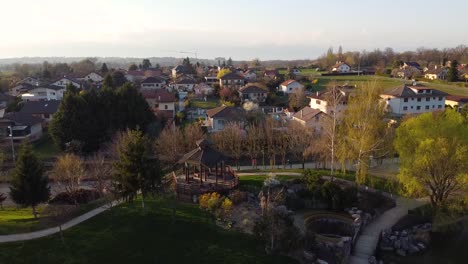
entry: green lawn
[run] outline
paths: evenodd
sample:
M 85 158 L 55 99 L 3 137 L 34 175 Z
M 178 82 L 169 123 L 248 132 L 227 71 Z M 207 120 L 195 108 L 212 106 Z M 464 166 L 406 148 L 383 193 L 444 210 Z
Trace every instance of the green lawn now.
M 134 204 L 124 204 L 87 221 L 65 232 L 65 245 L 62 244 L 58 235 L 26 242 L 2 244 L 0 248 L 0 263 L 46 263 L 50 264 L 61 263 L 193 263 L 296 263 L 291 258 L 275 256 L 268 256 L 264 254 L 263 246 L 251 236 L 235 232 L 223 230 L 215 225 L 211 216 L 199 209 L 196 205 L 186 204 L 179 204 L 177 210 L 176 221 L 172 223 L 172 212 L 169 201 L 164 200 L 152 199 L 146 201 L 147 213 L 143 214 L 140 204 L 137 200 Z
M 36 142 L 33 145 L 33 149 L 40 159 L 46 159 L 55 157 L 58 155 L 62 152 L 54 143 L 50 136 L 46 133 L 44 133 L 44 134 L 41 139 L 40 139 Z
M 22 233 L 34 231 L 40 229 L 39 222 L 38 220 L 34 219 L 31 207 L 26 208 L 6 207 L 4 209 L 0 209 L 0 235 L 15 233 Z M 44 207 L 38 207 L 37 210 L 40 215 Z
M 220 106 L 220 101 L 217 99 L 208 99 L 207 101 L 201 100 L 192 100 L 190 101 L 190 105 L 191 107 L 207 109 L 216 108 L 214 107 Z

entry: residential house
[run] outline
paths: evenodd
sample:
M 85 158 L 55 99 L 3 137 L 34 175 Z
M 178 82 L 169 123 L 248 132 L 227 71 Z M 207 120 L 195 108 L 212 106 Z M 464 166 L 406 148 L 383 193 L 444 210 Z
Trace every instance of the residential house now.
M 203 77 L 205 78 L 205 83 L 209 85 L 213 85 L 212 86 L 215 84 L 219 83 L 219 80 L 216 75 L 214 76 L 207 76 Z
M 263 73 L 263 78 L 266 80 L 276 80 L 280 78 L 281 76 L 278 71 L 279 70 L 273 69 L 275 70 L 265 70 Z
M 161 78 L 157 77 L 147 77 L 149 78 L 145 78 L 140 84 L 141 89 L 160 89 L 164 87 L 165 85 L 165 80 Z
M 31 115 L 40 118 L 45 121 L 43 122 L 44 126 L 46 126 L 48 122 L 52 121 L 53 116 L 57 111 L 59 107 L 60 103 L 60 101 L 55 100 L 52 100 L 48 101 L 28 101 L 24 102 L 22 107 L 19 113 Z
M 36 87 L 39 87 L 36 85 L 32 85 L 28 83 L 18 83 L 18 84 L 11 88 L 8 95 L 16 97 L 21 95 L 21 94 L 25 93 L 30 90 Z
M 424 73 L 424 78 L 432 80 L 436 80 L 438 79 L 442 80 L 446 80 L 448 71 L 446 68 L 440 67 L 439 68 L 436 64 L 433 69 L 429 69 L 425 72 Z
M 422 71 L 422 69 L 419 63 L 412 61 L 414 62 L 408 61 L 410 62 L 404 62 L 402 66 L 399 68 L 402 69 L 414 68 L 420 71 Z
M 285 81 L 279 85 L 279 91 L 281 91 L 285 93 L 285 94 L 289 94 L 294 92 L 300 89 L 304 89 L 304 85 L 295 80 L 290 80 L 292 79 Z
M 77 88 L 81 88 L 82 86 L 80 81 L 73 78 L 65 77 L 63 77 L 51 83 L 51 85 L 56 86 L 66 87 L 67 85 L 71 84 Z
M 130 82 L 136 83 L 141 81 L 145 79 L 146 78 L 145 73 L 144 71 L 138 70 L 135 70 L 131 71 L 124 71 L 124 75 L 126 79 Z
M 341 86 L 336 89 L 337 94 L 332 94 L 332 91 L 317 92 L 313 95 L 307 97 L 311 99 L 310 100 L 309 106 L 313 109 L 322 111 L 326 114 L 331 114 L 334 110 L 339 118 L 343 114 L 347 107 L 349 98 L 354 91 L 354 87 L 350 86 Z M 329 101 L 334 99 L 338 99 L 337 105 L 333 106 Z
M 257 80 L 257 76 L 254 70 L 248 70 L 243 73 L 244 79 L 248 82 L 255 82 Z
M 89 73 L 80 78 L 77 78 L 77 80 L 91 82 L 97 83 L 103 81 L 103 79 L 104 79 L 102 75 L 94 71 L 93 71 Z
M 446 97 L 445 104 L 448 106 L 450 106 L 458 111 L 460 111 L 463 106 L 467 104 L 468 104 L 468 98 L 467 96 L 463 96 L 447 95 Z
M 11 112 L 6 114 L 0 121 L 0 138 L 4 138 L 6 140 L 10 140 L 10 136 L 11 134 L 14 141 L 23 141 L 21 140 L 36 141 L 42 137 L 42 119 L 31 115 L 17 112 Z
M 232 89 L 236 89 L 241 87 L 245 85 L 245 82 L 244 77 L 236 73 L 231 72 L 224 75 L 219 79 L 220 85 L 220 87 L 227 87 Z
M 18 82 L 18 84 L 25 84 L 33 86 L 38 86 L 44 83 L 40 80 L 36 78 L 31 77 L 27 77 Z
M 386 103 L 388 111 L 395 115 L 415 114 L 439 110 L 443 110 L 445 107 L 445 102 L 447 94 L 441 91 L 422 86 L 415 86 L 402 85 L 380 95 L 380 96 Z
M 247 85 L 239 89 L 239 96 L 242 102 L 247 102 L 247 101 L 259 103 L 264 103 L 267 97 L 268 91 L 268 89 L 252 84 L 253 85 L 248 84 Z
M 176 99 L 174 94 L 164 89 L 159 89 L 155 90 L 142 90 L 142 94 L 145 99 L 155 115 L 158 117 L 167 118 L 174 118 L 176 110 L 175 107 L 175 103 Z
M 351 71 L 351 67 L 347 63 L 339 61 L 336 64 L 332 66 L 331 71 L 331 72 L 342 73 L 349 73 Z
M 191 78 L 186 76 L 183 76 L 171 83 L 170 84 L 169 86 L 171 90 L 182 91 L 189 92 L 193 91 L 195 84 L 196 86 L 196 82 L 195 80 Z
M 13 101 L 14 101 L 15 97 L 4 93 L 0 93 L 0 109 L 5 109 L 7 108 L 9 103 Z
M 222 131 L 227 124 L 232 123 L 238 123 L 243 128 L 245 121 L 245 112 L 241 108 L 228 106 L 223 106 L 207 110 L 206 112 L 207 116 L 207 119 L 204 126 L 206 126 L 209 132 L 217 132 Z
M 61 100 L 63 97 L 66 90 L 66 86 L 59 86 L 51 84 L 51 85 L 40 86 L 38 87 L 34 87 L 21 95 L 22 100 L 27 101 L 36 101 Z
M 179 77 L 181 75 L 188 75 L 193 76 L 193 72 L 190 69 L 183 65 L 178 65 L 172 69 L 172 77 L 175 78 Z
M 301 74 L 301 70 L 299 68 L 295 67 L 291 70 L 294 75 L 300 75 Z
M 196 97 L 197 96 L 206 96 L 213 95 L 214 93 L 214 88 L 208 84 L 206 83 L 201 83 L 196 85 L 195 85 L 194 89 Z
M 314 109 L 308 106 L 307 106 L 297 112 L 292 116 L 292 120 L 296 121 L 305 126 L 310 127 L 316 130 L 317 131 L 321 131 L 323 127 L 323 120 L 326 115 L 325 113 L 318 109 Z

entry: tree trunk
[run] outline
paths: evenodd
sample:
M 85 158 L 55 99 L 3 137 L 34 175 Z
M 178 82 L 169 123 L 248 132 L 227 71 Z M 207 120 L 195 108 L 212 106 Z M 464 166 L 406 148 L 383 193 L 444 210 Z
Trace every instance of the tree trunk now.
M 63 234 L 62 225 L 59 225 L 59 231 L 62 243 L 63 244 L 65 244 L 64 238 Z
M 37 220 L 37 216 L 36 207 L 34 206 L 32 206 L 32 212 L 35 220 L 36 218 Z

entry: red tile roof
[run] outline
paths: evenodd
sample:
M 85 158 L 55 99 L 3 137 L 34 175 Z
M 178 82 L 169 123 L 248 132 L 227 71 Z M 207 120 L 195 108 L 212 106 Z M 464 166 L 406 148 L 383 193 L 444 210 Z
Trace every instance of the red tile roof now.
M 157 101 L 162 102 L 175 102 L 175 96 L 174 94 L 169 92 L 164 89 L 160 89 L 158 90 L 142 90 L 141 92 L 144 98 L 147 99 L 157 99 Z

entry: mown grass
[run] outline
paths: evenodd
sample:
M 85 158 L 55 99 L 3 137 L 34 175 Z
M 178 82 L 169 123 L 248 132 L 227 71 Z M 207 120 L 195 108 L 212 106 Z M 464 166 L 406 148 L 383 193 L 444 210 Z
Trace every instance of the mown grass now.
M 41 139 L 38 140 L 38 141 L 33 144 L 33 149 L 40 159 L 46 159 L 55 157 L 61 153 L 63 152 L 57 147 L 48 133 L 44 133 L 44 134 Z
M 196 205 L 178 203 L 175 221 L 173 222 L 172 215 L 171 202 L 164 199 L 146 199 L 146 214 L 141 208 L 139 200 L 132 204 L 127 203 L 108 211 L 64 232 L 65 244 L 61 242 L 59 235 L 55 235 L 31 241 L 3 244 L 0 248 L 0 263 L 46 263 L 50 264 L 61 263 L 193 263 L 296 263 L 291 259 L 286 257 L 265 255 L 262 244 L 253 237 L 245 234 L 224 230 L 215 225 L 212 217 L 199 209 Z
M 34 218 L 30 207 L 26 208 L 6 207 L 0 210 L 0 235 L 10 234 L 15 233 L 22 233 L 34 231 L 40 229 L 39 220 Z M 45 206 L 39 206 L 37 209 L 38 214 L 41 214 Z
M 220 101 L 216 99 L 208 99 L 207 101 L 201 100 L 191 100 L 190 103 L 190 107 L 206 109 L 216 108 L 214 107 L 220 106 Z

